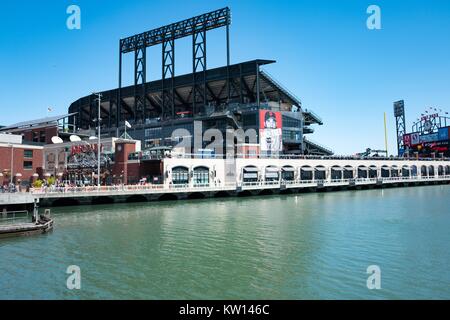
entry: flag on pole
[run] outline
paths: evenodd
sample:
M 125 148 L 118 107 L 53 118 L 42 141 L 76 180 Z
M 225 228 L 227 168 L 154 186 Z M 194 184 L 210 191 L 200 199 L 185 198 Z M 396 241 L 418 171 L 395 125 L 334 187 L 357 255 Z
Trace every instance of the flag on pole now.
M 125 121 L 125 126 L 129 128 L 131 128 L 131 124 L 127 121 Z

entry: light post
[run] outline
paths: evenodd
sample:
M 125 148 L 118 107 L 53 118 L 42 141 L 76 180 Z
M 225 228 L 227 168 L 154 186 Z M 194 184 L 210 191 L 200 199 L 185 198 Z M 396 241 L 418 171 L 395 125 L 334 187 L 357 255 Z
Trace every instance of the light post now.
M 10 179 L 10 183 L 13 183 L 13 174 L 14 176 L 13 169 L 14 153 L 14 145 L 12 144 L 10 144 L 11 148 L 11 162 Z
M 100 152 L 101 148 L 100 144 L 101 128 L 100 121 L 101 123 L 101 99 L 102 95 L 99 93 L 94 93 L 98 98 L 98 116 L 97 120 L 98 128 L 98 135 L 97 158 L 98 161 L 97 166 L 97 185 L 99 189 L 100 187 Z

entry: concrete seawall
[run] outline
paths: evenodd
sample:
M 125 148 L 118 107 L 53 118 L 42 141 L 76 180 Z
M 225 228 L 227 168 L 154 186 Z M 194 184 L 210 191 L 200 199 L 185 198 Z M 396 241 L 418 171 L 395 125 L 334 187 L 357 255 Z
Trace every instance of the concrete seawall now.
M 32 194 L 28 192 L 26 193 L 0 193 L 0 212 L 5 210 L 9 211 L 16 210 L 29 210 L 33 207 L 34 199 L 40 199 Z

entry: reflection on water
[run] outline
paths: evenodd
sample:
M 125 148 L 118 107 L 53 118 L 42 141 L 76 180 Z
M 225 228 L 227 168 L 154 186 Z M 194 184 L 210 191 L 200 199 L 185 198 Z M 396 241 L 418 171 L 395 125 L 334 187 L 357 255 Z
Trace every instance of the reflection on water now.
M 447 271 L 450 260 L 450 211 L 448 203 L 450 188 L 446 186 L 421 187 L 364 191 L 218 199 L 155 203 L 54 208 L 55 229 L 52 233 L 40 236 L 0 240 L 0 298 L 50 299 L 57 298 L 89 299 L 93 298 L 182 299 L 321 299 L 450 298 L 450 276 Z M 71 291 L 66 288 L 66 267 L 77 264 L 81 269 L 82 289 Z M 366 268 L 374 264 L 380 266 L 382 273 L 382 290 L 368 290 Z

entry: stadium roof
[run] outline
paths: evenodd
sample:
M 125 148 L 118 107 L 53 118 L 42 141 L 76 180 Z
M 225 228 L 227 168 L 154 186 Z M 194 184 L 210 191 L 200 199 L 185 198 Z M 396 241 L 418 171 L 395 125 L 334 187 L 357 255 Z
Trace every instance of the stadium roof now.
M 207 102 L 216 105 L 227 103 L 227 78 L 229 73 L 230 80 L 230 102 L 240 101 L 244 98 L 249 102 L 255 102 L 257 94 L 256 80 L 257 76 L 256 71 L 258 66 L 273 64 L 274 60 L 258 59 L 230 65 L 228 71 L 226 66 L 207 70 L 194 76 L 200 84 L 205 76 Z M 162 80 L 154 80 L 146 83 L 138 89 L 134 85 L 122 87 L 120 107 L 122 115 L 120 119 L 133 119 L 136 114 L 136 104 L 135 97 L 136 91 L 145 92 L 145 113 L 159 116 L 163 111 L 161 93 L 163 86 Z M 301 101 L 293 94 L 271 76 L 264 70 L 260 70 L 259 76 L 260 84 L 260 99 L 262 103 L 266 101 L 283 102 L 302 107 Z M 193 73 L 173 77 L 175 113 L 188 110 L 192 107 L 193 93 Z M 92 116 L 95 111 L 92 96 L 86 96 L 75 101 L 69 108 L 69 112 L 78 112 L 77 122 L 80 126 L 91 122 Z M 107 119 L 111 114 L 116 114 L 117 106 L 118 88 L 102 92 L 101 110 L 103 119 Z M 311 115 L 308 119 L 313 123 L 321 123 L 321 120 Z M 165 79 L 164 88 L 171 86 L 171 79 Z M 115 126 L 114 119 L 109 126 Z
M 72 113 L 56 116 L 42 118 L 28 121 L 20 122 L 15 124 L 0 128 L 0 131 L 4 131 L 9 130 L 20 128 L 24 128 L 43 125 L 54 123 L 62 119 L 72 116 L 76 114 L 76 112 L 75 112 L 73 113 Z

